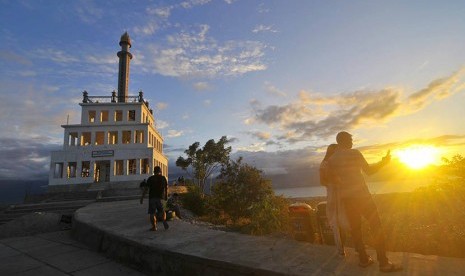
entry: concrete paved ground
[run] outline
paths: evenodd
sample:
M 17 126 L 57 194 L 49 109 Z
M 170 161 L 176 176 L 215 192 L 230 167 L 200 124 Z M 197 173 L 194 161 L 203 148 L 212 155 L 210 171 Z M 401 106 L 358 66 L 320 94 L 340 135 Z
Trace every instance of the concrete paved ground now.
M 379 271 L 376 263 L 368 268 L 358 268 L 358 258 L 352 249 L 348 249 L 348 253 L 345 258 L 338 256 L 334 247 L 307 243 L 275 237 L 258 237 L 211 229 L 180 220 L 170 221 L 170 230 L 164 231 L 161 222 L 156 233 L 150 231 L 146 212 L 147 202 L 142 205 L 136 200 L 114 202 L 95 203 L 78 210 L 75 214 L 73 229 L 73 237 L 97 251 L 126 264 L 140 268 L 145 274 L 162 275 L 385 275 Z M 389 252 L 388 256 L 394 262 L 404 265 L 404 270 L 390 275 L 465 275 L 465 259 L 423 255 L 403 252 Z M 371 250 L 370 254 L 375 258 L 375 252 Z M 96 260 L 103 258 L 98 256 Z
M 116 262 L 96 252 L 91 250 L 86 246 L 72 239 L 69 230 L 22 237 L 10 238 L 0 240 L 0 275 L 29 275 L 33 276 L 42 275 L 75 275 L 102 276 L 109 275 L 113 276 L 126 275 L 144 275 L 139 272 Z

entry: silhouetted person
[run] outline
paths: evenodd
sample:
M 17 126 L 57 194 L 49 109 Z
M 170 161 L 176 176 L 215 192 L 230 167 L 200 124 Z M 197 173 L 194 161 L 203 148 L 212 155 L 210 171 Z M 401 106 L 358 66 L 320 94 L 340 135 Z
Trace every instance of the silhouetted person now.
M 340 205 L 340 199 L 338 195 L 338 183 L 333 183 L 331 180 L 335 181 L 335 179 L 331 179 L 329 175 L 329 166 L 328 161 L 331 156 L 337 151 L 338 145 L 336 144 L 332 144 L 328 146 L 325 156 L 323 160 L 320 165 L 320 183 L 325 186 L 327 191 L 326 210 L 326 214 L 328 221 L 333 233 L 335 243 L 339 254 L 343 256 L 345 255 L 344 245 L 342 241 L 342 233 L 340 223 L 340 218 L 345 218 L 345 213 L 342 209 Z
M 372 174 L 376 172 L 390 161 L 390 151 L 378 164 L 369 165 L 359 150 L 353 149 L 352 135 L 346 132 L 339 132 L 336 137 L 338 145 L 338 149 L 328 161 L 331 175 L 335 182 L 340 181 L 338 188 L 339 195 L 344 206 L 351 230 L 353 240 L 355 245 L 355 249 L 359 252 L 359 266 L 366 267 L 372 264 L 373 260 L 366 252 L 362 237 L 361 224 L 361 218 L 363 217 L 369 222 L 370 228 L 374 236 L 375 246 L 380 271 L 385 272 L 390 272 L 402 270 L 402 266 L 390 262 L 386 256 L 385 243 L 385 239 L 381 224 L 380 218 L 375 204 L 365 182 L 362 171 L 368 174 Z
M 162 200 L 167 200 L 167 181 L 165 177 L 161 173 L 161 168 L 157 165 L 154 169 L 154 175 L 150 176 L 147 181 L 141 198 L 140 200 L 140 204 L 143 204 L 143 199 L 147 192 L 149 193 L 149 201 L 148 212 L 150 220 L 152 227 L 150 230 L 155 231 L 157 230 L 157 220 L 156 213 L 162 214 L 163 224 L 166 231 L 170 227 L 166 221 L 166 214 L 163 207 Z

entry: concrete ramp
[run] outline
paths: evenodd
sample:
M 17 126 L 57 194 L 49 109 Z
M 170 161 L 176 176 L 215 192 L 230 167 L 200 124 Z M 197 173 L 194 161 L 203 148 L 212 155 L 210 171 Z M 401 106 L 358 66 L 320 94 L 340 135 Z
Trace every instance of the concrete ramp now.
M 337 256 L 335 247 L 313 244 L 280 238 L 252 236 L 215 230 L 177 219 L 169 222 L 171 227 L 165 231 L 160 223 L 156 232 L 149 231 L 150 227 L 146 211 L 147 201 L 141 206 L 138 200 L 94 203 L 76 211 L 73 223 L 73 237 L 94 249 L 118 261 L 129 265 L 149 275 L 377 275 L 381 274 L 376 263 L 367 269 L 358 267 L 358 256 L 350 248 L 346 257 Z M 389 252 L 388 256 L 392 261 L 403 264 L 404 270 L 391 275 L 462 275 L 465 270 L 465 259 L 441 257 L 399 252 Z M 368 251 L 373 256 L 377 255 L 372 251 Z

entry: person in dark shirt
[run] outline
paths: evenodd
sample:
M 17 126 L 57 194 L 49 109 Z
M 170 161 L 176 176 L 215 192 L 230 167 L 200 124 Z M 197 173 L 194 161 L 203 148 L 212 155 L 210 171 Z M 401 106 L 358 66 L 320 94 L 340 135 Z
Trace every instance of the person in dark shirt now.
M 161 168 L 157 165 L 154 169 L 154 175 L 148 178 L 143 191 L 142 196 L 140 200 L 140 204 L 143 204 L 143 200 L 148 191 L 149 195 L 149 200 L 148 213 L 150 217 L 150 221 L 152 226 L 150 230 L 155 232 L 157 229 L 157 220 L 156 213 L 162 214 L 163 224 L 166 231 L 170 227 L 166 221 L 166 214 L 163 207 L 162 200 L 167 200 L 167 181 L 165 177 L 161 173 Z

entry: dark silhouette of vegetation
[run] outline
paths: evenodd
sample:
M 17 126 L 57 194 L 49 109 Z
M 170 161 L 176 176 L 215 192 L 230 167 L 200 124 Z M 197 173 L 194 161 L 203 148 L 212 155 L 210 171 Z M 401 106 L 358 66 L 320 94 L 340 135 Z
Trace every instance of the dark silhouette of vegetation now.
M 442 158 L 444 164 L 443 166 L 445 173 L 459 178 L 459 182 L 465 180 L 465 158 L 458 154 L 454 156 L 450 159 L 446 158 Z
M 261 171 L 254 167 L 247 164 L 243 164 L 241 157 L 236 161 L 231 161 L 222 168 L 218 181 L 213 188 L 209 203 L 212 210 L 211 214 L 217 218 L 221 218 L 223 224 L 229 224 L 251 234 L 262 234 L 271 233 L 286 228 L 288 221 L 288 202 L 284 198 L 275 196 L 270 180 L 263 178 Z
M 181 198 L 183 206 L 191 211 L 196 215 L 199 216 L 203 216 L 206 212 L 207 205 L 207 201 L 204 198 L 204 196 L 200 189 L 200 187 L 195 185 L 188 185 L 187 188 L 187 193 L 183 194 Z
M 202 193 L 204 193 L 206 181 L 214 172 L 216 172 L 229 161 L 229 156 L 231 151 L 231 147 L 226 147 L 228 141 L 226 136 L 222 136 L 218 142 L 216 142 L 212 139 L 206 142 L 202 149 L 200 147 L 200 143 L 196 142 L 191 145 L 183 152 L 187 155 L 187 159 L 181 156 L 176 160 L 176 165 L 188 173 L 188 175 L 194 178 Z
M 228 159 L 232 147 L 225 147 L 228 141 L 225 135 L 217 142 L 210 140 L 201 149 L 199 141 L 194 143 L 185 151 L 187 158 L 179 157 L 176 162 L 178 166 L 194 177 L 195 185 L 188 186 L 188 192 L 182 196 L 183 206 L 206 220 L 213 223 L 225 225 L 230 228 L 251 234 L 265 234 L 285 230 L 288 225 L 288 201 L 282 197 L 275 196 L 270 180 L 263 178 L 261 171 L 252 166 L 242 163 L 242 157 L 235 161 Z M 212 188 L 210 195 L 205 195 L 205 181 L 215 172 L 220 172 Z

